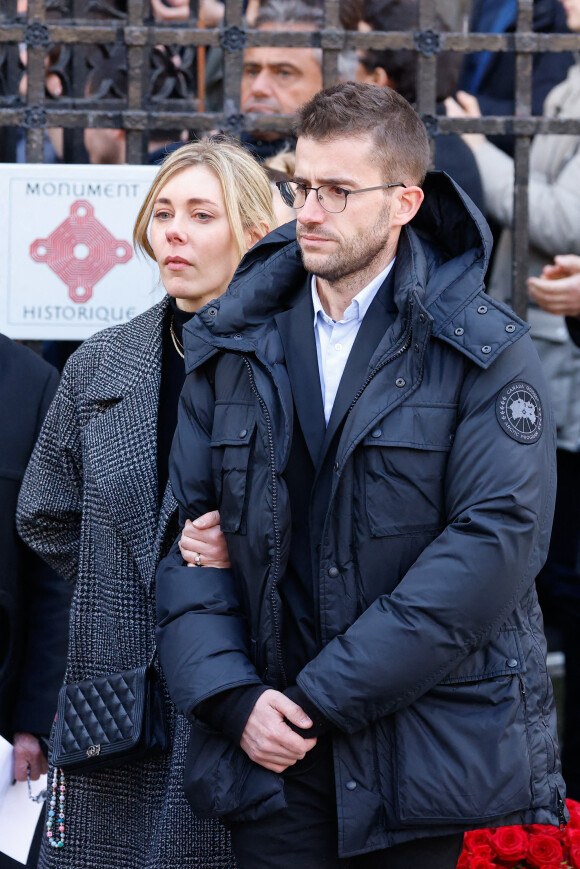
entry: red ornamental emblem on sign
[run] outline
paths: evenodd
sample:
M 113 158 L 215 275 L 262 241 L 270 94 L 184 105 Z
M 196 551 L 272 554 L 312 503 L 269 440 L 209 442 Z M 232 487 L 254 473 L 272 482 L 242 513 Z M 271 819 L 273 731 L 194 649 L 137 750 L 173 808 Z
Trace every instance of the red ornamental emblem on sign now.
M 69 296 L 73 302 L 82 303 L 87 302 L 92 296 L 94 285 L 116 265 L 128 262 L 133 256 L 132 247 L 128 242 L 116 239 L 94 215 L 94 209 L 88 201 L 78 200 L 71 205 L 70 214 L 47 238 L 35 240 L 30 247 L 30 254 L 34 261 L 47 264 L 67 286 Z

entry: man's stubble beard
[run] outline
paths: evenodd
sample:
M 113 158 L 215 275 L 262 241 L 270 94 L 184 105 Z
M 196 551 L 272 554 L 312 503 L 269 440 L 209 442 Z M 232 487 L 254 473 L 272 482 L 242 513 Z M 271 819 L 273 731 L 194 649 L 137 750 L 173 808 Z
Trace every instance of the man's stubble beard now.
M 390 208 L 390 203 L 387 203 L 377 220 L 368 232 L 363 236 L 359 234 L 344 242 L 339 249 L 323 258 L 319 255 L 310 255 L 301 250 L 303 263 L 306 270 L 331 283 L 339 282 L 342 278 L 347 278 L 370 267 L 375 259 L 380 255 L 389 244 L 390 234 L 389 228 Z M 315 226 L 303 226 L 300 230 L 306 234 L 321 234 L 321 230 Z

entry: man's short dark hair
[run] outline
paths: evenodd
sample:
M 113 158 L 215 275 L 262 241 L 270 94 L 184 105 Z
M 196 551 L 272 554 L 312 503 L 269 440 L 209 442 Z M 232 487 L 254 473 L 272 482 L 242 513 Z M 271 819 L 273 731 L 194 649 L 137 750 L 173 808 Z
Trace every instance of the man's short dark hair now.
M 296 23 L 311 25 L 315 29 L 320 29 L 324 27 L 325 18 L 323 10 L 317 3 L 308 4 L 300 0 L 268 0 L 260 9 L 256 19 L 255 28 L 265 25 L 279 25 L 282 30 L 285 25 Z
M 368 135 L 372 137 L 377 159 L 383 166 L 383 175 L 386 183 L 397 181 L 413 184 L 422 184 L 430 162 L 430 146 L 425 126 L 411 105 L 393 89 L 354 82 L 346 82 L 322 90 L 297 111 L 294 131 L 296 136 L 318 140 L 345 137 L 360 137 Z
M 417 52 L 405 49 L 370 49 L 363 52 L 360 61 L 370 74 L 377 68 L 383 68 L 393 83 L 396 90 L 414 105 L 416 101 L 417 61 Z M 367 0 L 363 12 L 364 20 L 376 31 L 416 31 L 419 27 L 419 0 Z M 459 56 L 452 52 L 444 52 L 437 56 L 437 100 L 441 101 L 454 93 L 461 61 Z M 439 13 L 435 11 L 435 29 L 440 32 L 447 32 L 450 28 Z

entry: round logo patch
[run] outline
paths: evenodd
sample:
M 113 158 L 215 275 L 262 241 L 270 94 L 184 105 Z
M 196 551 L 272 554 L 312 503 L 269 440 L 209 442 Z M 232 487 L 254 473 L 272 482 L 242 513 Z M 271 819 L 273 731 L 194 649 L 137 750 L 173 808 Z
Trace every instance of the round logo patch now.
M 496 403 L 496 415 L 501 426 L 509 436 L 520 443 L 527 444 L 535 443 L 541 437 L 543 426 L 543 417 L 541 404 L 538 394 L 534 388 L 522 381 L 514 381 L 504 388 L 498 396 Z

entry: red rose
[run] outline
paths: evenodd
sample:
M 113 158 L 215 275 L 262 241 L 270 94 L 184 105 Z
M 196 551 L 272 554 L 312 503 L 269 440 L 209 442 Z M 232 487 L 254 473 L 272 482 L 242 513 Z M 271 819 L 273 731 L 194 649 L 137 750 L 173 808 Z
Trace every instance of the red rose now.
M 569 827 L 576 828 L 580 828 L 580 804 L 573 800 L 569 799 L 566 801 L 566 805 L 569 811 L 570 815 Z
M 569 852 L 569 858 L 573 869 L 580 869 L 580 843 L 576 843 L 571 845 Z
M 456 869 L 471 869 L 471 864 L 470 857 L 467 852 L 463 851 L 457 863 Z
M 499 869 L 498 864 L 489 860 L 485 857 L 479 856 L 472 856 L 469 866 L 470 866 L 470 869 Z
M 559 867 L 563 860 L 563 851 L 561 843 L 555 837 L 542 834 L 530 836 L 528 848 L 528 861 L 530 865 L 536 869 L 541 869 L 545 866 L 550 866 Z
M 561 830 L 559 827 L 551 825 L 545 825 L 535 824 L 528 828 L 530 832 L 534 835 L 542 834 L 543 835 L 552 836 L 556 838 L 562 839 L 564 834 L 564 830 Z
M 496 856 L 490 844 L 477 844 L 471 851 L 472 856 L 484 857 L 491 861 Z
M 492 837 L 492 831 L 486 828 L 480 829 L 466 832 L 464 835 L 464 848 L 471 851 L 480 844 L 489 844 Z
M 519 826 L 510 826 L 497 829 L 494 834 L 491 843 L 495 853 L 499 856 L 502 861 L 508 861 L 515 863 L 525 858 L 528 852 L 529 840 L 528 834 Z

